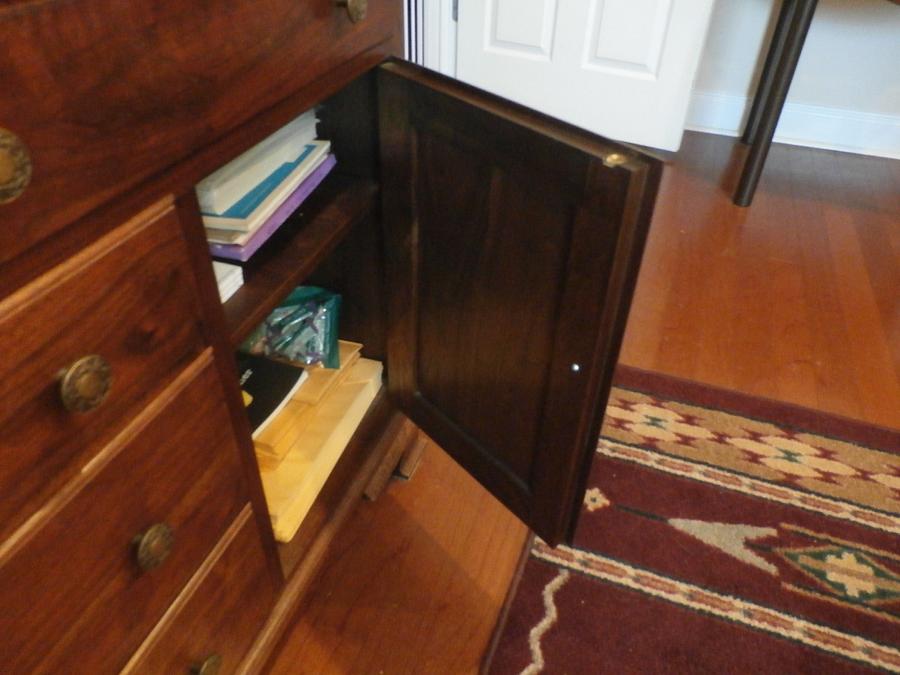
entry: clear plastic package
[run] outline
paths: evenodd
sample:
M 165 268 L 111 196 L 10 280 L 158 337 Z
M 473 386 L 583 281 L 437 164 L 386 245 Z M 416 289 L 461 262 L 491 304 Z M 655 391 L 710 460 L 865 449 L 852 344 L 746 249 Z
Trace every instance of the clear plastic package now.
M 326 368 L 339 368 L 338 327 L 341 295 L 313 286 L 300 286 L 290 293 L 242 345 L 242 351 L 283 359 L 307 366 L 321 363 Z

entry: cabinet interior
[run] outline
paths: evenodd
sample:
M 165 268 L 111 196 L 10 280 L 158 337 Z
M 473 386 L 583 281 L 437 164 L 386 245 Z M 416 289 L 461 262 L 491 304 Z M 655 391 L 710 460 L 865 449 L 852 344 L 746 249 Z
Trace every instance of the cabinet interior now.
M 362 76 L 319 104 L 319 136 L 330 140 L 339 165 L 329 177 L 245 267 L 245 286 L 224 305 L 232 347 L 236 347 L 292 289 L 304 282 L 342 293 L 341 337 L 365 344 L 364 356 L 384 362 L 395 405 L 547 542 L 559 543 L 573 532 L 625 322 L 662 168 L 656 160 L 415 66 L 392 62 Z M 371 456 L 349 449 L 341 461 L 364 466 Z
M 245 283 L 223 306 L 230 343 L 235 350 L 293 288 L 299 285 L 315 285 L 342 294 L 338 337 L 363 344 L 362 356 L 385 364 L 384 381 L 387 377 L 385 341 L 385 294 L 382 233 L 379 224 L 379 182 L 376 87 L 375 73 L 370 71 L 316 106 L 319 121 L 317 137 L 331 141 L 338 164 L 318 188 L 248 262 L 242 264 Z M 371 471 L 377 440 L 391 413 L 383 387 L 356 431 L 293 540 L 278 546 L 285 577 L 290 575 L 347 500 L 347 494 L 363 492 L 361 482 Z

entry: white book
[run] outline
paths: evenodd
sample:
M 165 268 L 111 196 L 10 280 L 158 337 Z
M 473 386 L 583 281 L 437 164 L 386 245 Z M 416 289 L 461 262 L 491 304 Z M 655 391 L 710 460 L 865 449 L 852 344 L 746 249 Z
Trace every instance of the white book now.
M 201 210 L 208 213 L 223 213 L 251 189 L 283 164 L 297 157 L 302 151 L 303 147 L 315 139 L 317 121 L 314 111 L 310 110 L 242 154 L 197 184 L 196 191 Z
M 251 234 L 263 224 L 308 176 L 326 160 L 330 149 L 330 141 L 314 141 L 307 145 L 302 153 L 292 160 L 296 161 L 302 156 L 301 161 L 280 181 L 250 213 L 242 217 L 233 217 L 203 213 L 202 218 L 205 228 L 212 230 L 233 230 L 239 233 L 238 238 L 248 239 Z M 224 243 L 236 243 L 231 241 Z
M 238 265 L 217 261 L 212 261 L 214 273 L 218 281 L 223 281 L 233 277 L 240 277 L 241 281 L 243 281 L 243 269 Z
M 221 303 L 225 303 L 241 288 L 243 284 L 241 283 L 228 287 L 219 286 L 219 295 Z
M 239 265 L 234 265 L 217 261 L 213 261 L 213 266 L 217 282 L 218 290 L 221 302 L 225 303 L 235 292 L 241 288 L 244 282 L 242 269 Z

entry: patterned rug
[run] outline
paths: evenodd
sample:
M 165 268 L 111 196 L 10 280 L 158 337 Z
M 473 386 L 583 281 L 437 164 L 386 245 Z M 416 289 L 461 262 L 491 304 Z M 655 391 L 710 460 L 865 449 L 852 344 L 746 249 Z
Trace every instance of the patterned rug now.
M 822 673 L 900 672 L 900 433 L 785 405 L 626 368 L 618 370 L 573 547 L 551 548 L 535 540 L 497 636 L 489 671 L 494 675 L 514 673 Z

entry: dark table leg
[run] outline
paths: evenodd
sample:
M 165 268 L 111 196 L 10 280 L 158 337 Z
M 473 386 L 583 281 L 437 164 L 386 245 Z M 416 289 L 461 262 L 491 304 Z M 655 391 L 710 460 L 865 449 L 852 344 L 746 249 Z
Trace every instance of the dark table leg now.
M 751 203 L 756 190 L 784 103 L 817 5 L 817 0 L 794 0 L 796 4 L 788 27 L 782 54 L 775 67 L 770 90 L 759 117 L 759 123 L 734 196 L 734 204 L 741 206 L 747 206 Z
M 762 113 L 771 91 L 777 68 L 783 54 L 793 15 L 797 5 L 796 0 L 782 0 L 781 7 L 769 48 L 741 141 L 746 144 L 753 144 L 758 134 Z

